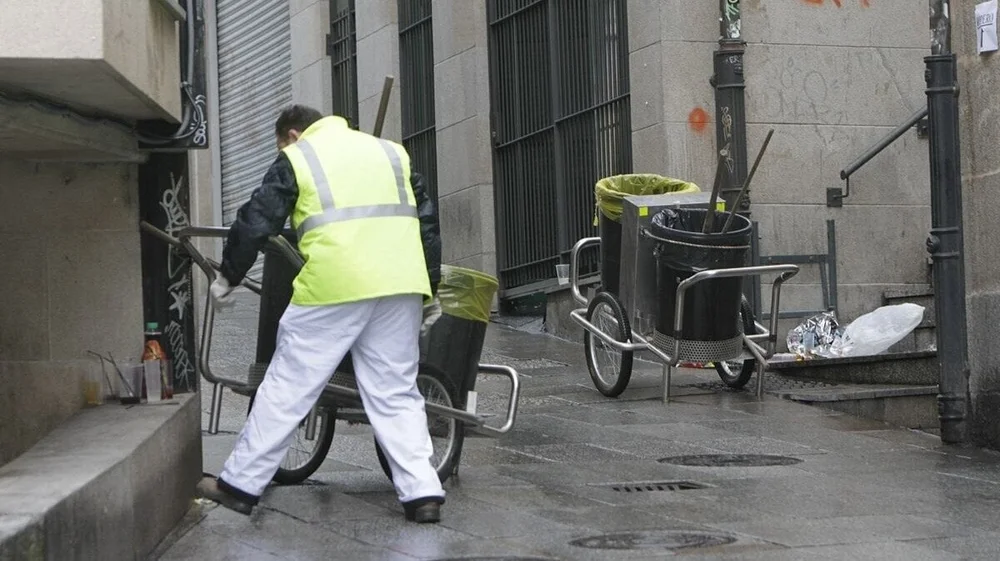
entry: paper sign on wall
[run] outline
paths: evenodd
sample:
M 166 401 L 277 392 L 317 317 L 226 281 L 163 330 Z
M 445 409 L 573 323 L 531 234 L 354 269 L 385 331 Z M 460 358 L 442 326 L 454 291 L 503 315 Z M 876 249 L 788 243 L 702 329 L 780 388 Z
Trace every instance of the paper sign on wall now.
M 975 11 L 977 31 L 977 54 L 998 51 L 997 21 L 998 4 L 997 0 L 991 0 L 976 5 Z

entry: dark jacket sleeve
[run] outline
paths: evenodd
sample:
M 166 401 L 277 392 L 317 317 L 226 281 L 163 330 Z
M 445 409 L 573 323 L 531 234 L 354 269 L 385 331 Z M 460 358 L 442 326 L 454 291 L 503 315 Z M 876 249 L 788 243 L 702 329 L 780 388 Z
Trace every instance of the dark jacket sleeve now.
M 411 183 L 417 206 L 421 236 L 432 292 L 436 295 L 441 276 L 441 269 L 442 247 L 438 215 L 434 203 L 430 199 L 424 177 L 414 171 L 411 175 Z
M 253 192 L 249 201 L 238 210 L 236 218 L 229 231 L 223 253 L 221 271 L 232 287 L 238 285 L 255 262 L 259 251 L 264 247 L 270 237 L 280 233 L 295 205 L 299 193 L 293 169 L 286 155 L 282 152 L 267 171 L 260 187 Z

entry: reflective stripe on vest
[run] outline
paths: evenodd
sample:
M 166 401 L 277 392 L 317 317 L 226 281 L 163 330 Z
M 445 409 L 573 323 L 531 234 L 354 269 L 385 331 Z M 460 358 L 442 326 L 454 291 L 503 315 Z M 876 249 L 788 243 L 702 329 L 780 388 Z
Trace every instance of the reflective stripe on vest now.
M 398 217 L 418 218 L 417 209 L 408 203 L 405 179 L 401 160 L 391 143 L 382 139 L 377 139 L 389 159 L 395 176 L 400 203 L 355 206 L 342 208 L 337 207 L 325 172 L 314 149 L 306 139 L 299 139 L 296 144 L 310 169 L 322 207 L 322 213 L 307 217 L 298 228 L 299 240 L 306 233 L 316 228 L 332 223 L 365 218 Z

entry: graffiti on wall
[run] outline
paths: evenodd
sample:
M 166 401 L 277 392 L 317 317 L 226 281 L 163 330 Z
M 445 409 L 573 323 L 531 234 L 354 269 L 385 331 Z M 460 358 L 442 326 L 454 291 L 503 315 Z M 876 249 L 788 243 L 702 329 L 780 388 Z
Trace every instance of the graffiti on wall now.
M 183 251 L 175 248 L 155 237 L 146 235 L 142 237 L 143 299 L 145 321 L 158 323 L 162 329 L 162 344 L 172 364 L 174 393 L 196 392 L 198 379 L 194 341 L 195 337 L 193 300 L 192 261 Z M 173 236 L 190 225 L 190 201 L 187 153 L 151 153 L 147 162 L 139 166 L 140 202 L 141 219 Z
M 723 9 L 723 26 L 727 39 L 739 39 L 741 36 L 741 19 L 740 0 L 724 0 Z
M 168 305 L 167 310 L 168 319 L 163 332 L 167 340 L 168 352 L 173 364 L 175 386 L 192 387 L 192 381 L 195 375 L 195 368 L 188 353 L 185 334 L 186 322 L 193 311 L 192 294 L 191 259 L 176 248 L 171 247 L 168 251 L 166 264 Z M 190 225 L 189 217 L 181 198 L 186 195 L 183 174 L 176 176 L 171 172 L 169 187 L 163 191 L 159 204 L 166 216 L 165 231 L 172 236 Z

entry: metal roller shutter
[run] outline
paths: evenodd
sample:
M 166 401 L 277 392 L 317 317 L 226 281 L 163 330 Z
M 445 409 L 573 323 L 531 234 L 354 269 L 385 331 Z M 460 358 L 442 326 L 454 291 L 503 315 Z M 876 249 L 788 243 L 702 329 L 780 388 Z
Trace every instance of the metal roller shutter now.
M 217 0 L 220 135 L 223 223 L 227 226 L 231 224 L 239 207 L 248 200 L 277 154 L 274 142 L 273 123 L 281 109 L 292 102 L 289 4 L 287 0 Z M 251 277 L 259 279 L 263 260 L 259 259 L 250 272 Z

